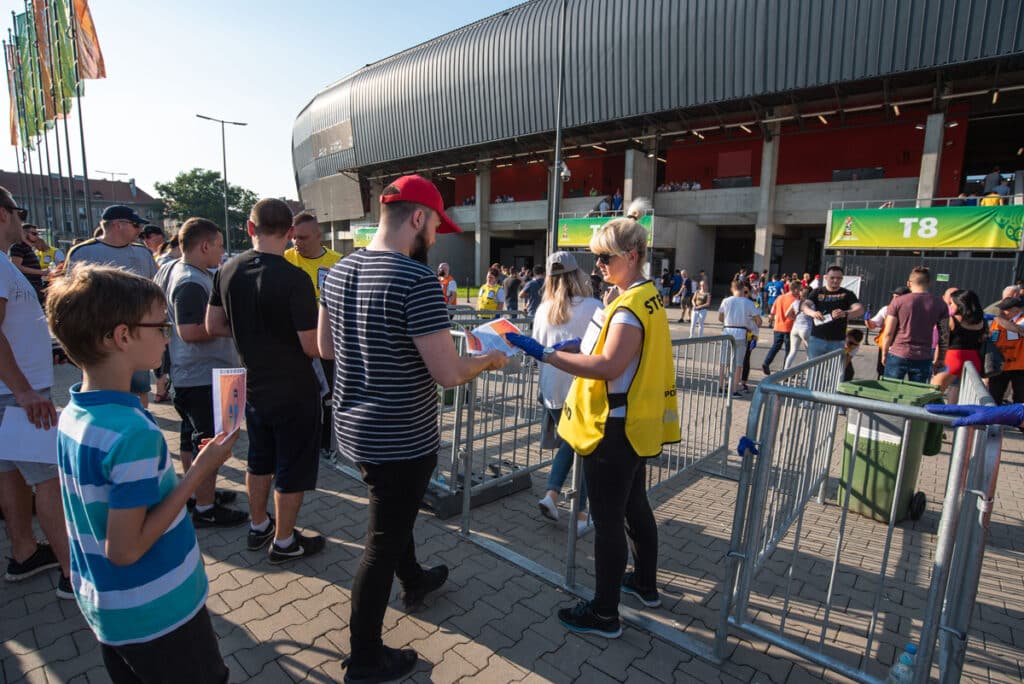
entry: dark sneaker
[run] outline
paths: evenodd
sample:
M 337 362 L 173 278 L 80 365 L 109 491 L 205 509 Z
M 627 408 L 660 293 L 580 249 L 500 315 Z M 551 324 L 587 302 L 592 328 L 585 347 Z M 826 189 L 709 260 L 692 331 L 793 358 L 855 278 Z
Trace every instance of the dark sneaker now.
M 62 574 L 56 589 L 56 594 L 58 598 L 68 600 L 68 599 L 72 600 L 75 598 L 70 578 Z
M 371 684 L 402 679 L 414 669 L 418 660 L 416 652 L 411 649 L 394 649 L 383 645 L 380 657 L 375 662 L 367 664 L 353 664 L 350 659 L 343 660 L 342 667 L 347 670 L 343 681 L 347 684 Z
M 575 607 L 558 610 L 558 619 L 565 627 L 573 632 L 598 635 L 608 638 L 617 638 L 623 633 L 618 615 L 608 618 L 598 616 L 594 611 L 590 602 L 581 601 Z
M 412 610 L 420 606 L 427 595 L 441 587 L 446 581 L 449 575 L 449 570 L 447 566 L 443 565 L 439 565 L 431 568 L 425 571 L 421 583 L 414 587 L 405 589 L 401 594 L 401 599 L 406 610 Z
M 305 536 L 295 530 L 292 543 L 286 547 L 280 547 L 275 543 L 271 543 L 268 554 L 270 564 L 280 564 L 288 561 L 311 556 L 323 550 L 325 546 L 325 540 L 321 535 Z
M 233 503 L 237 500 L 237 492 L 229 490 L 215 490 L 215 494 L 214 501 L 216 505 L 225 505 Z
M 762 370 L 763 374 L 767 376 L 771 375 L 771 371 L 770 367 L 766 364 L 762 364 Z
M 247 549 L 251 551 L 258 551 L 272 541 L 275 535 L 276 529 L 274 519 L 268 512 L 268 518 L 270 522 L 266 530 L 261 532 L 252 529 L 251 524 L 248 531 L 247 542 Z
M 220 527 L 234 527 L 243 524 L 248 521 L 248 514 L 242 511 L 231 509 L 216 503 L 211 509 L 203 512 L 196 510 L 191 513 L 193 525 L 197 528 Z
M 5 576 L 6 580 L 15 582 L 24 580 L 44 571 L 60 566 L 49 544 L 40 543 L 33 554 L 24 561 L 20 563 L 10 557 Z
M 628 572 L 624 575 L 621 587 L 621 592 L 636 597 L 645 607 L 654 608 L 661 606 L 661 601 L 659 592 L 655 589 L 648 590 L 639 588 L 635 582 L 635 576 L 633 572 Z

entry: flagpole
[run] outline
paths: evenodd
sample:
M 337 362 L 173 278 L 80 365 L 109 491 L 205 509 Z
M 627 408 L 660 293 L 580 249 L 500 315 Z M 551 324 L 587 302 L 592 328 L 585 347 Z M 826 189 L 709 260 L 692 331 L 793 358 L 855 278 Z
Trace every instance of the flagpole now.
M 23 167 L 28 169 L 28 175 L 26 179 L 29 202 L 28 207 L 32 213 L 38 210 L 38 206 L 36 196 L 34 171 L 32 167 L 30 150 L 26 149 L 26 144 L 29 139 L 27 133 L 23 128 L 23 123 L 27 125 L 27 116 L 24 103 L 24 91 L 21 79 L 21 69 L 18 60 L 17 45 L 13 38 L 11 29 L 8 29 L 8 44 L 13 47 L 9 57 L 14 59 L 13 69 L 14 77 L 15 99 L 18 115 L 18 139 L 21 151 Z
M 75 74 L 75 92 L 78 114 L 83 174 L 83 181 L 87 219 L 87 231 L 91 230 L 91 226 L 93 219 L 87 164 L 82 107 L 81 102 L 81 77 L 79 61 L 77 34 L 77 12 L 75 0 L 69 0 L 70 10 L 71 32 Z
M 56 237 L 58 230 L 62 235 L 65 231 L 65 222 L 67 215 L 67 204 L 64 193 L 64 183 L 63 166 L 60 148 L 59 128 L 57 118 L 63 105 L 63 97 L 58 106 L 57 91 L 57 84 L 58 75 L 54 68 L 54 47 L 53 32 L 50 19 L 50 7 L 47 0 L 34 0 L 34 2 L 43 2 L 44 20 L 44 25 L 46 29 L 47 51 L 50 73 L 50 96 L 53 109 L 54 119 L 55 150 L 58 170 L 58 178 L 57 185 L 60 209 L 60 219 L 56 228 L 50 227 L 51 242 L 56 243 Z
M 36 57 L 35 82 L 36 102 L 37 106 L 36 113 L 39 119 L 39 126 L 46 156 L 46 168 L 47 182 L 46 186 L 49 197 L 49 202 L 51 211 L 50 216 L 51 221 L 57 217 L 57 204 L 53 189 L 53 183 L 48 136 L 46 134 L 45 103 L 43 97 L 43 89 L 41 69 L 42 65 L 39 59 L 39 49 L 35 25 L 34 10 L 29 2 L 25 0 L 26 20 L 28 28 L 30 45 L 34 46 L 34 50 Z M 40 168 L 42 171 L 42 163 L 40 159 Z
M 25 183 L 20 156 L 21 149 L 20 144 L 20 123 L 17 111 L 17 104 L 15 98 L 17 97 L 16 88 L 16 83 L 12 80 L 14 77 L 10 62 L 8 46 L 8 42 L 3 42 L 3 47 L 5 66 L 11 100 L 11 106 L 15 108 L 15 153 L 17 174 L 18 194 L 23 200 L 27 200 L 28 197 L 25 191 Z
M 78 237 L 78 222 L 77 203 L 74 192 L 74 180 L 72 166 L 72 160 L 67 119 L 71 112 L 65 110 L 62 120 L 65 136 L 65 156 L 68 168 L 67 185 L 67 191 L 70 203 L 71 213 L 71 238 Z M 58 62 L 61 66 L 60 70 L 61 90 L 61 106 L 64 107 L 64 76 L 64 59 L 62 53 L 62 45 L 63 41 L 58 39 L 56 43 Z M 54 35 L 60 35 L 59 17 L 54 12 Z M 66 108 L 70 110 L 70 101 Z
M 17 59 L 17 74 L 20 84 L 23 119 L 25 123 L 25 139 L 30 147 L 27 156 L 30 173 L 31 181 L 35 186 L 37 178 L 32 167 L 31 152 L 32 140 L 28 130 L 29 123 L 28 98 L 25 87 L 24 72 L 24 66 L 21 60 L 20 37 L 16 20 L 15 11 L 11 11 L 14 28 L 15 52 Z M 35 148 L 37 155 L 37 161 L 40 172 L 35 200 L 36 204 L 34 214 L 45 216 L 45 207 L 46 201 L 44 196 L 42 178 L 43 169 L 41 152 L 37 138 Z M 34 96 L 31 102 L 35 103 Z

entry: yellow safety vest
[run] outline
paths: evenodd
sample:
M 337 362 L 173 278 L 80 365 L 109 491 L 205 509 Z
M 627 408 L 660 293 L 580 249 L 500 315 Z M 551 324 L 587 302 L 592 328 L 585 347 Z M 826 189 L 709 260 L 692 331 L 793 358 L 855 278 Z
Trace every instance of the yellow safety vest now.
M 342 258 L 340 254 L 328 248 L 324 248 L 323 254 L 315 259 L 309 259 L 303 256 L 294 248 L 289 248 L 284 252 L 284 257 L 289 263 L 302 269 L 310 277 L 313 284 L 316 298 L 320 298 L 320 287 L 331 267 Z
M 35 250 L 37 257 L 39 258 L 42 269 L 48 269 L 52 265 L 56 264 L 55 257 L 56 259 L 57 248 L 51 246 L 50 249 L 45 251 Z
M 501 289 L 501 285 L 497 285 L 492 286 L 485 284 L 480 287 L 478 298 L 478 310 L 496 310 L 500 307 L 497 298 L 497 294 Z
M 660 294 L 650 280 L 624 292 L 609 305 L 605 312 L 605 319 L 593 353 L 601 353 L 616 309 L 625 308 L 634 314 L 643 327 L 643 341 L 636 375 L 627 393 L 625 433 L 631 445 L 640 457 L 654 457 L 661 453 L 663 444 L 680 442 L 680 424 L 675 383 L 676 378 L 667 317 Z M 577 377 L 573 382 L 563 408 L 557 432 L 582 456 L 591 454 L 603 438 L 609 412 L 608 381 Z

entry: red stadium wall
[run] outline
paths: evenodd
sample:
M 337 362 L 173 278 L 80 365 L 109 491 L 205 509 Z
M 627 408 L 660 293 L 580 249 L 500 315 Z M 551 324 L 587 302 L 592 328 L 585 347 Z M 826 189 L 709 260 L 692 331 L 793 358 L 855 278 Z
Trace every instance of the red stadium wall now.
M 699 181 L 704 189 L 710 189 L 714 178 L 749 176 L 753 177 L 753 185 L 758 185 L 761 162 L 762 140 L 756 133 L 752 135 L 742 134 L 744 138 L 737 138 L 731 133 L 729 139 L 717 140 L 707 134 L 704 141 L 692 137 L 674 142 L 665 152 L 664 183 L 675 183 Z

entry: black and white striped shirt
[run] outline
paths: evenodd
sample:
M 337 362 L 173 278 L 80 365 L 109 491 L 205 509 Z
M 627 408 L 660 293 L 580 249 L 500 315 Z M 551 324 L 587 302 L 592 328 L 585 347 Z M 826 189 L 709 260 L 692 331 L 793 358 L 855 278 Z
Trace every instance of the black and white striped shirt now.
M 334 426 L 339 453 L 357 462 L 383 463 L 420 458 L 436 453 L 439 447 L 437 388 L 412 338 L 451 329 L 446 306 L 436 275 L 426 266 L 399 252 L 361 250 L 339 261 L 328 274 L 323 287 L 322 303 L 329 315 L 335 355 Z

